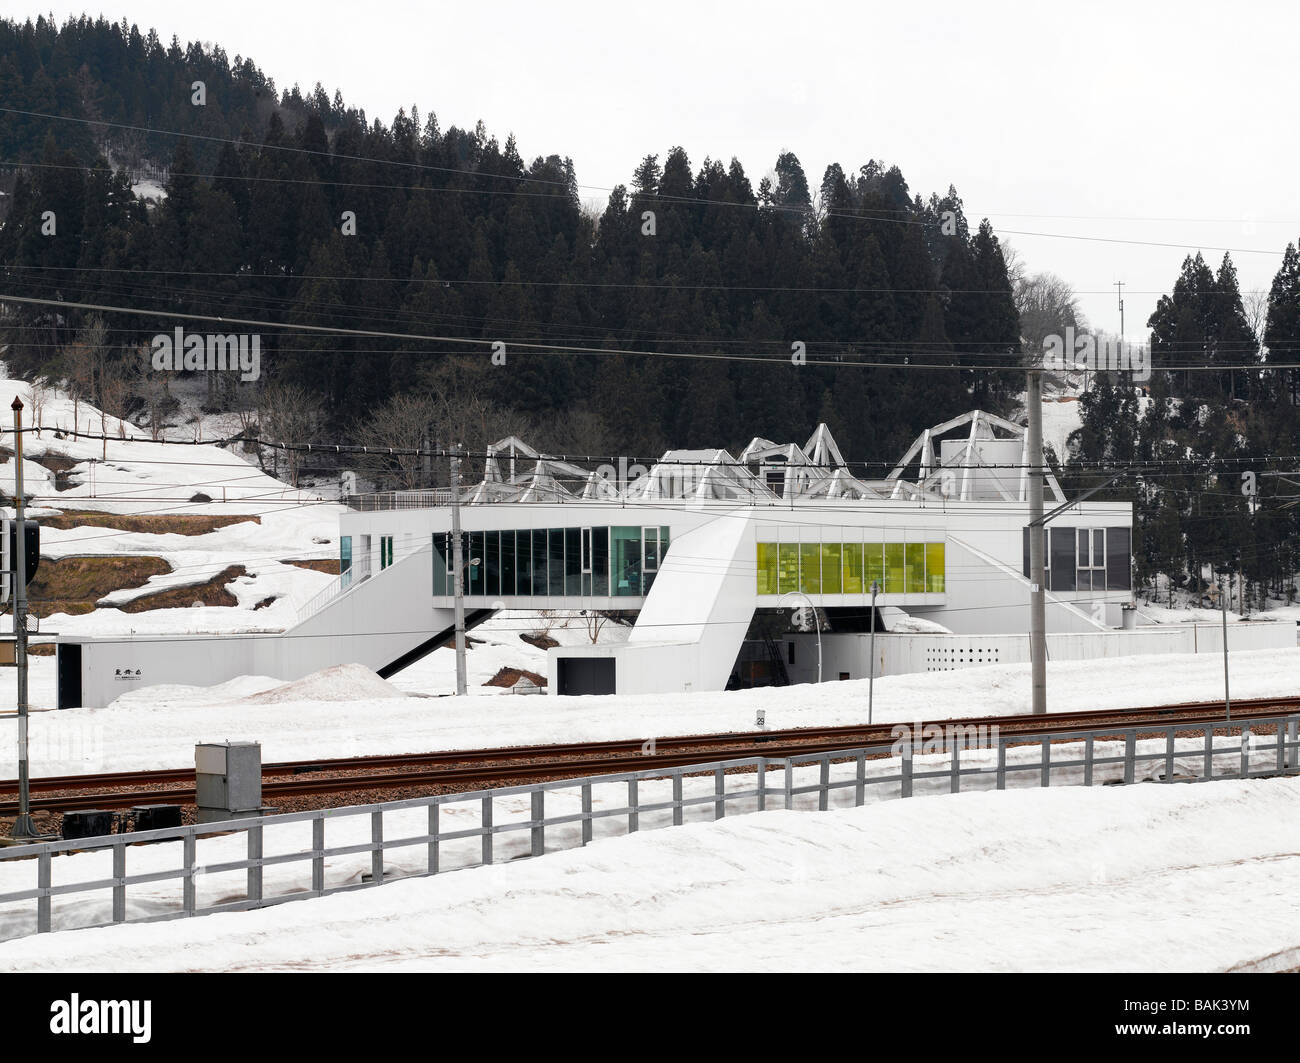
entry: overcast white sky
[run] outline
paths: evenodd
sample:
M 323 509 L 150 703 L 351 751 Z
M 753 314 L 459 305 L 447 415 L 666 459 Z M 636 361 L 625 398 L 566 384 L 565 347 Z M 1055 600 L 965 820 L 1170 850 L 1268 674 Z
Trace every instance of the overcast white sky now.
M 628 6 L 570 0 L 445 3 L 438 0 L 177 3 L 173 0 L 116 0 L 110 5 L 2 1 L 5 16 L 100 14 L 179 37 L 220 43 L 230 55 L 249 55 L 278 86 L 341 88 L 347 102 L 388 123 L 401 105 L 436 111 L 443 127 L 484 122 L 501 139 L 513 131 L 525 160 L 553 152 L 573 157 L 587 198 L 629 178 L 640 157 L 682 144 L 696 169 L 706 156 L 740 159 L 755 185 L 787 148 L 797 153 L 814 188 L 832 160 L 852 171 L 872 157 L 899 165 L 915 194 L 957 187 L 973 227 L 985 215 L 1033 268 L 1057 272 L 1073 284 L 1094 327 L 1119 331 L 1114 281 L 1126 281 L 1126 333 L 1138 339 L 1158 296 L 1171 288 L 1184 255 L 1200 247 L 1214 266 L 1231 247 L 1244 289 L 1268 287 L 1286 243 L 1300 237 L 1295 65 L 1300 8 L 1287 0 L 1275 2 L 980 3 L 678 2 Z

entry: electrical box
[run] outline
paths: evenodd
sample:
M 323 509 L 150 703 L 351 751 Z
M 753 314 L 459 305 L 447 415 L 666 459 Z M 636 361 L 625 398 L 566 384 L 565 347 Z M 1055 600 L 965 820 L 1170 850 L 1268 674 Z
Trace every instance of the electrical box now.
M 202 823 L 262 815 L 262 774 L 260 744 L 253 742 L 229 742 L 195 745 L 196 780 L 196 821 Z

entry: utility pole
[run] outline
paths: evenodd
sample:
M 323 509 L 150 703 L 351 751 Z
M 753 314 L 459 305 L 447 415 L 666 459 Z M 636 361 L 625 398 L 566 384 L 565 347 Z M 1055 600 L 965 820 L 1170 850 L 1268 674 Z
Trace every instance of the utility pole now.
M 1225 586 L 1224 592 L 1220 594 L 1221 607 L 1224 672 L 1225 707 L 1226 718 L 1230 721 L 1231 715 L 1229 684 L 1228 645 L 1227 624 L 1226 618 L 1227 595 Z
M 463 589 L 463 559 L 459 493 L 461 452 L 459 443 L 451 447 L 450 466 L 450 486 L 451 492 L 454 619 L 455 629 L 456 679 L 456 694 L 464 696 L 467 692 L 466 646 Z
M 1122 288 L 1126 282 L 1118 281 L 1113 285 L 1117 288 L 1118 298 L 1118 306 L 1120 317 L 1120 339 L 1122 344 L 1125 336 L 1124 315 L 1124 302 L 1122 296 Z
M 1031 701 L 1033 714 L 1046 714 L 1045 561 L 1045 537 L 1044 522 L 1041 375 L 1041 369 L 1032 365 L 1027 372 L 1027 439 L 1030 569 L 1031 592 L 1030 611 Z
M 878 582 L 873 580 L 871 586 L 871 607 L 869 653 L 869 703 L 868 724 L 871 725 L 873 721 L 873 695 L 875 662 L 874 649 L 875 624 L 876 610 L 875 605 L 878 588 Z
M 17 681 L 19 800 L 19 813 L 10 833 L 10 838 L 25 840 L 38 838 L 30 813 L 30 778 L 28 754 L 28 673 L 26 615 L 27 603 L 24 511 L 22 410 L 24 406 L 16 396 L 11 407 L 14 412 L 14 442 L 16 522 L 13 578 L 14 596 L 13 616 Z

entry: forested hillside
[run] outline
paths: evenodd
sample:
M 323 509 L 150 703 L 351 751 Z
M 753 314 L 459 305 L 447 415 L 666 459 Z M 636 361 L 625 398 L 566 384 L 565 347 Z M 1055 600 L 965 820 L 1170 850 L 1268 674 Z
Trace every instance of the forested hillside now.
M 246 409 L 248 425 L 295 439 L 411 446 L 459 441 L 473 448 L 512 433 L 553 451 L 654 456 L 668 446 L 739 448 L 755 435 L 801 442 L 818 421 L 828 422 L 856 471 L 877 475 L 922 428 L 975 406 L 1011 414 L 1024 381 L 1014 366 L 1052 330 L 1082 323 L 1060 278 L 1011 270 L 989 224 L 968 225 L 957 191 L 913 191 L 898 166 L 853 157 L 810 179 L 790 144 L 763 174 L 747 174 L 737 159 L 689 159 L 682 148 L 652 144 L 600 207 L 591 208 L 566 146 L 525 161 L 512 135 L 442 126 L 433 111 L 401 111 L 386 125 L 324 90 L 279 89 L 250 59 L 85 17 L 65 23 L 0 21 L 0 285 L 5 294 L 134 308 L 132 315 L 8 303 L 0 329 L 12 373 L 59 380 L 107 412 L 158 425 L 167 419 L 174 377 L 149 372 L 148 343 L 194 314 L 191 329 L 209 330 L 200 315 L 258 320 L 263 354 L 260 380 L 239 385 L 232 374 L 208 374 L 208 408 Z M 1083 428 L 1058 460 L 1072 490 L 1093 486 L 1124 465 L 1130 472 L 1101 496 L 1136 500 L 1138 575 L 1153 589 L 1160 573 L 1196 593 L 1213 572 L 1245 573 L 1255 595 L 1290 594 L 1300 546 L 1287 469 L 1300 470 L 1296 356 L 1300 351 L 1300 256 L 1290 247 L 1269 293 L 1241 293 L 1229 256 L 1214 270 L 1192 255 L 1148 323 L 1155 373 L 1142 387 L 1099 373 L 1081 399 Z M 371 469 L 380 484 L 407 485 L 421 467 Z M 148 202 L 132 190 L 152 175 L 166 194 Z M 330 335 L 308 325 L 388 335 Z
M 321 396 L 325 433 L 338 433 L 399 393 L 459 394 L 482 405 L 495 430 L 530 421 L 545 445 L 651 454 L 668 445 L 741 445 L 755 434 L 801 441 L 819 419 L 830 423 L 849 458 L 889 460 L 920 428 L 975 404 L 1001 410 L 1018 384 L 1014 374 L 953 369 L 908 372 L 901 363 L 968 351 L 1005 365 L 1019 344 L 1016 313 L 999 244 L 987 226 L 969 232 L 956 191 L 926 199 L 912 193 L 899 169 L 873 162 L 828 168 L 815 191 L 793 151 L 780 155 L 769 175 L 753 179 L 736 160 L 691 160 L 677 147 L 629 161 L 630 183 L 612 192 L 602 213 L 582 211 L 575 167 L 561 151 L 525 162 L 511 137 L 440 126 L 434 114 L 400 113 L 386 126 L 324 93 L 281 92 L 248 60 L 162 42 L 123 25 L 78 20 L 59 29 L 42 22 L 0 26 L 0 94 L 7 108 L 85 118 L 79 123 L 4 113 L 5 164 L 21 163 L 0 244 L 5 291 L 116 305 L 482 340 L 473 348 L 426 341 L 262 332 L 265 377 Z M 4 320 L 14 371 L 58 373 L 67 352 L 88 339 L 89 314 L 27 307 Z M 140 345 L 174 323 L 142 314 L 108 321 L 91 387 L 102 401 L 103 382 L 135 369 Z M 167 166 L 166 199 L 147 210 L 114 165 L 134 160 Z M 143 133 L 124 125 L 199 134 L 211 140 Z M 490 365 L 491 343 L 506 343 L 506 366 Z M 46 210 L 59 218 L 56 238 L 40 232 Z M 791 365 L 794 343 L 806 344 L 807 366 Z M 206 105 L 193 105 L 191 85 L 205 80 Z M 145 402 L 143 389 L 127 388 L 123 402 Z M 578 354 L 574 346 L 627 353 Z

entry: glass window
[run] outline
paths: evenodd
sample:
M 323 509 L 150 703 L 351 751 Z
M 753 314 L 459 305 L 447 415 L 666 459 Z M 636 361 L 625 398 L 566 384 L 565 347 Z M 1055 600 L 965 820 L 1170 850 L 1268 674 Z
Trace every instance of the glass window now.
M 757 567 L 757 593 L 761 595 L 778 594 L 778 545 L 771 543 L 758 543 L 756 547 Z
M 945 593 L 945 543 L 929 543 L 925 545 L 926 592 L 931 593 Z
M 841 594 L 841 543 L 823 543 L 821 549 L 822 593 L 831 594 Z
M 659 540 L 659 526 L 643 528 L 643 593 L 649 593 L 659 570 L 659 562 L 661 554 Z
M 925 593 L 925 548 L 923 543 L 907 543 L 905 549 L 906 593 Z
M 448 573 L 450 565 L 448 554 L 448 535 L 444 533 L 434 533 L 432 537 L 432 593 L 437 596 L 445 595 L 451 593 L 448 583 Z M 347 546 L 350 553 L 350 540 Z
M 779 547 L 778 576 L 778 592 L 782 594 L 799 589 L 799 580 L 798 573 L 799 565 L 798 544 L 788 543 L 780 543 Z
M 501 531 L 501 596 L 512 596 L 516 594 L 517 567 L 516 558 L 516 534 L 514 530 Z
M 1106 528 L 1106 590 L 1131 590 L 1131 529 L 1123 527 Z
M 483 593 L 491 597 L 499 597 L 501 593 L 500 566 L 501 562 L 500 553 L 500 543 L 501 533 L 496 530 L 484 532 L 485 546 L 483 555 L 484 588 Z
M 485 533 L 481 531 L 469 532 L 469 556 L 466 562 L 469 572 L 469 588 L 468 593 L 472 595 L 482 595 L 484 591 L 484 574 Z
M 516 593 L 523 596 L 529 596 L 532 592 L 531 551 L 531 533 L 527 530 L 517 530 L 515 534 Z
M 1048 540 L 1047 549 L 1051 559 L 1050 571 L 1047 589 L 1054 592 L 1075 590 L 1076 572 L 1075 558 L 1076 550 L 1076 541 L 1075 530 L 1070 528 L 1050 528 L 1048 532 Z
M 351 584 L 352 551 L 352 536 L 341 536 L 340 541 L 340 572 L 342 576 L 341 584 L 344 588 Z
M 582 593 L 581 574 L 581 528 L 569 528 L 564 530 L 565 548 L 565 586 L 564 593 L 576 597 Z
M 863 548 L 864 554 L 863 589 L 864 593 L 869 593 L 872 582 L 877 584 L 878 593 L 885 593 L 885 586 L 884 545 L 880 543 L 866 543 Z
M 905 543 L 886 543 L 884 547 L 885 559 L 884 592 L 889 593 L 904 593 L 906 588 Z
M 536 596 L 543 596 L 548 594 L 548 540 L 547 531 L 543 529 L 534 529 L 531 536 L 532 540 L 531 563 L 532 578 L 531 595 Z
M 609 596 L 609 527 L 597 527 L 592 530 L 592 593 L 596 596 Z
M 640 526 L 614 526 L 612 530 L 611 556 L 612 564 L 612 591 L 615 596 L 639 596 L 641 592 L 641 544 L 642 530 Z
M 644 570 L 649 571 L 657 571 L 659 564 L 659 527 L 644 527 L 643 554 Z
M 548 593 L 553 596 L 562 596 L 565 592 L 564 543 L 564 529 L 548 529 L 548 566 L 549 570 Z
M 846 594 L 863 592 L 865 585 L 863 581 L 863 548 L 861 543 L 844 543 L 842 550 L 842 569 L 843 573 L 842 590 Z
M 811 595 L 821 593 L 820 543 L 802 543 L 799 545 L 800 561 L 799 588 L 803 593 Z

